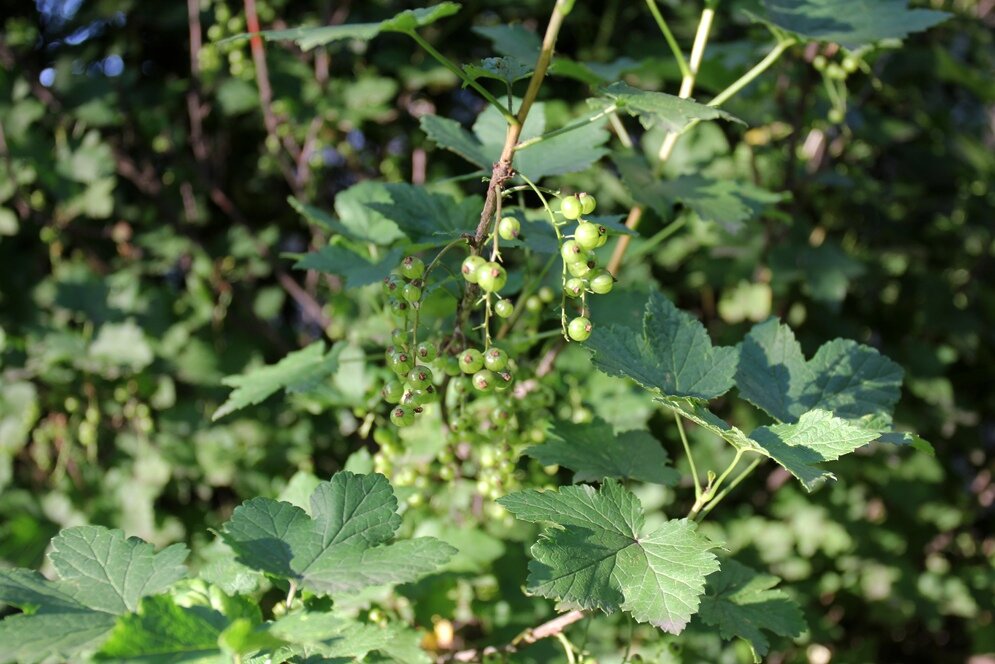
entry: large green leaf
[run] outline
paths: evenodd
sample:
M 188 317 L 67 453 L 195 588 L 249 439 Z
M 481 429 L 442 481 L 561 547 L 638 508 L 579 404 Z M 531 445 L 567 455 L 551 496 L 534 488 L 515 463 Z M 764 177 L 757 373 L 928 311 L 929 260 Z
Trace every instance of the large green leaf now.
M 606 477 L 630 479 L 670 486 L 676 485 L 680 478 L 679 473 L 669 465 L 668 453 L 648 431 L 634 430 L 616 434 L 610 424 L 597 417 L 593 422 L 582 424 L 560 421 L 554 423 L 548 433 L 548 440 L 544 444 L 527 448 L 524 453 L 536 459 L 544 465 L 557 464 L 575 470 L 574 482 L 599 481 Z
M 588 609 L 600 609 L 606 612 L 627 611 L 639 622 L 648 622 L 670 633 L 680 633 L 696 611 L 705 586 L 705 577 L 718 569 L 717 560 L 710 550 L 714 545 L 697 532 L 695 523 L 685 519 L 668 521 L 652 532 L 644 532 L 644 516 L 639 499 L 615 480 L 607 479 L 598 491 L 588 485 L 565 487 L 555 491 L 528 490 L 505 496 L 498 501 L 520 520 L 551 524 L 533 546 L 527 586 L 530 592 Z
M 33 571 L 19 569 L 0 571 L 0 602 L 23 609 L 24 613 L 10 616 L 0 622 L 0 662 L 31 662 L 45 659 L 74 657 L 97 648 L 114 626 L 117 616 L 137 609 L 142 598 L 162 592 L 187 573 L 182 563 L 188 552 L 185 546 L 177 544 L 156 553 L 151 545 L 136 538 L 125 538 L 123 532 L 95 526 L 84 526 L 66 529 L 53 539 L 50 558 L 60 577 L 51 581 Z
M 442 2 L 434 6 L 404 11 L 389 19 L 374 23 L 362 23 L 306 28 L 297 28 L 282 30 L 264 31 L 260 33 L 265 39 L 272 41 L 293 41 L 305 51 L 337 41 L 346 39 L 369 40 L 384 32 L 409 32 L 459 12 L 460 4 L 453 2 Z M 251 35 L 243 34 L 231 39 L 248 39 Z
M 865 422 L 879 428 L 890 425 L 894 405 L 899 399 L 903 373 L 902 368 L 874 349 L 849 340 L 837 339 L 822 345 L 811 360 L 807 361 L 791 329 L 773 318 L 754 326 L 739 347 L 739 364 L 736 373 L 736 383 L 743 397 L 781 422 L 796 422 L 805 413 L 814 409 L 830 411 L 840 418 Z
M 738 118 L 724 111 L 698 103 L 693 100 L 658 92 L 642 90 L 620 81 L 601 89 L 602 95 L 612 100 L 619 108 L 638 118 L 647 129 L 656 126 L 672 132 L 679 132 L 694 121 L 725 120 L 743 123 Z
M 367 654 L 374 652 L 398 662 L 414 664 L 428 664 L 431 660 L 420 647 L 421 638 L 417 632 L 399 624 L 391 624 L 383 627 L 373 624 L 363 623 L 331 613 L 301 612 L 284 617 L 273 623 L 269 633 L 296 645 L 290 650 L 301 654 L 308 653 L 319 654 L 326 658 L 346 658 L 350 661 L 366 661 Z
M 666 219 L 670 216 L 673 205 L 678 202 L 691 209 L 703 220 L 720 224 L 732 233 L 740 230 L 744 222 L 756 217 L 768 207 L 783 200 L 784 196 L 765 190 L 750 183 L 726 179 L 719 180 L 697 174 L 680 176 L 674 179 L 668 180 L 658 178 L 643 158 L 633 154 L 621 154 L 613 157 L 623 181 L 634 200 L 656 211 Z
M 659 292 L 652 292 L 646 306 L 642 331 L 619 325 L 597 326 L 587 343 L 592 352 L 595 367 L 610 375 L 629 377 L 650 390 L 657 390 L 664 396 L 683 397 L 709 400 L 722 395 L 732 387 L 737 361 L 737 349 L 733 347 L 713 347 L 704 326 L 690 314 L 680 310 Z
M 837 459 L 877 439 L 879 432 L 839 418 L 824 410 L 813 410 L 802 415 L 796 423 L 774 425 L 760 428 L 751 433 L 750 438 L 758 443 L 764 453 L 776 461 L 802 482 L 806 489 L 812 490 L 819 480 L 834 476 L 820 467 L 819 464 Z
M 386 478 L 380 474 L 358 475 L 345 471 L 335 474 L 331 481 L 320 483 L 311 496 L 311 514 L 289 503 L 263 498 L 252 499 L 238 507 L 223 528 L 222 535 L 244 564 L 252 568 L 293 581 L 317 593 L 353 592 L 365 587 L 413 581 L 438 569 L 456 552 L 453 548 L 433 538 L 418 538 L 388 544 L 401 521 L 396 514 L 397 501 Z
M 163 596 L 145 599 L 136 613 L 122 616 L 97 656 L 97 660 L 125 662 L 143 661 L 176 663 L 191 662 L 218 661 L 222 653 L 218 644 L 219 638 L 229 622 L 220 612 L 204 607 L 188 608 L 177 605 L 172 598 Z
M 524 147 L 516 151 L 513 157 L 513 167 L 533 181 L 549 176 L 582 171 L 608 153 L 604 146 L 609 137 L 603 121 L 588 124 L 574 130 Z M 500 156 L 505 139 L 507 124 L 500 112 L 488 106 L 478 117 L 473 127 L 473 134 L 467 131 L 454 121 L 434 116 L 423 117 L 420 122 L 427 135 L 440 146 L 450 150 L 488 171 Z M 525 141 L 540 136 L 546 129 L 545 105 L 540 102 L 534 104 L 520 135 L 520 140 Z
M 326 354 L 324 342 L 318 341 L 301 350 L 292 352 L 275 364 L 252 370 L 244 374 L 225 377 L 222 382 L 233 389 L 226 402 L 211 416 L 214 421 L 231 413 L 251 405 L 258 404 L 279 390 L 284 390 L 289 393 L 309 391 L 337 370 L 339 354 L 344 345 L 338 345 Z
M 741 638 L 749 643 L 756 664 L 760 663 L 769 650 L 770 644 L 766 631 L 784 637 L 799 637 L 807 627 L 799 606 L 783 591 L 774 587 L 781 581 L 778 577 L 759 573 L 731 559 L 721 561 L 721 570 L 708 577 L 705 593 L 701 600 L 699 615 L 701 622 L 716 628 L 724 639 Z
M 369 207 L 395 223 L 402 232 L 414 243 L 420 246 L 436 246 L 446 244 L 463 233 L 473 233 L 478 222 L 482 203 L 479 197 L 469 197 L 458 201 L 446 194 L 430 192 L 423 187 L 407 184 L 390 184 L 385 187 L 391 199 L 391 203 L 368 203 Z
M 834 42 L 850 49 L 855 49 L 887 39 L 903 39 L 912 33 L 925 30 L 949 18 L 951 14 L 927 9 L 909 9 L 907 0 L 764 0 L 767 22 L 805 39 Z

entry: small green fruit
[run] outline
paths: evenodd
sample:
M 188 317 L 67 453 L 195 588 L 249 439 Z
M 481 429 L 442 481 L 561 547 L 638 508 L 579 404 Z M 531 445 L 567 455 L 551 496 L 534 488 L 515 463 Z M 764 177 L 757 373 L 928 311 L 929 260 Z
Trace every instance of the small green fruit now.
M 513 240 L 519 237 L 521 228 L 520 223 L 515 217 L 503 217 L 498 224 L 498 232 L 500 237 L 505 240 Z
M 585 317 L 577 317 L 570 321 L 568 325 L 568 334 L 573 341 L 583 342 L 589 338 L 593 327 L 591 321 Z
M 576 220 L 582 215 L 582 208 L 580 202 L 576 196 L 567 196 L 562 199 L 560 203 L 560 211 L 567 220 Z

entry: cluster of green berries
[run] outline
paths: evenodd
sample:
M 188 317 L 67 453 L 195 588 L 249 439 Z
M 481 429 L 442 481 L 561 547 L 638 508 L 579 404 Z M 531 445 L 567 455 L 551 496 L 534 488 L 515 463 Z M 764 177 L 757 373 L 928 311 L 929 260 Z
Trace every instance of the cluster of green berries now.
M 496 347 L 491 347 L 483 351 L 473 348 L 469 348 L 462 351 L 456 360 L 456 366 L 461 374 L 469 377 L 469 383 L 478 393 L 487 393 L 495 391 L 504 391 L 514 383 L 514 375 L 509 364 L 509 355 L 503 350 Z M 455 389 L 459 390 L 465 388 L 464 381 L 456 380 Z
M 607 229 L 584 219 L 585 215 L 591 214 L 596 209 L 596 201 L 594 197 L 584 192 L 576 196 L 565 196 L 560 203 L 560 212 L 566 220 L 579 221 L 571 239 L 564 241 L 560 249 L 562 259 L 570 276 L 564 283 L 565 294 L 571 298 L 583 297 L 585 293 L 608 294 L 614 286 L 614 278 L 608 270 L 599 267 L 594 250 L 604 245 L 607 241 Z M 584 341 L 589 338 L 592 328 L 592 323 L 585 315 L 571 319 L 567 327 L 567 332 L 570 338 L 576 341 Z
M 507 272 L 498 262 L 488 261 L 477 255 L 470 255 L 463 262 L 461 266 L 461 272 L 465 280 L 469 283 L 478 285 L 485 293 L 497 293 L 503 288 L 507 281 Z
M 383 287 L 391 312 L 406 325 L 395 329 L 391 332 L 391 344 L 385 349 L 385 359 L 387 366 L 395 374 L 395 378 L 386 382 L 382 389 L 382 396 L 387 403 L 392 404 L 390 419 L 396 426 L 407 426 L 413 423 L 416 416 L 422 413 L 425 406 L 438 400 L 438 391 L 434 383 L 434 374 L 427 365 L 435 360 L 438 354 L 437 346 L 430 342 L 422 342 L 412 347 L 413 332 L 407 325 L 409 313 L 420 306 L 423 294 L 425 270 L 425 263 L 414 255 L 403 258 L 395 273 L 383 279 Z

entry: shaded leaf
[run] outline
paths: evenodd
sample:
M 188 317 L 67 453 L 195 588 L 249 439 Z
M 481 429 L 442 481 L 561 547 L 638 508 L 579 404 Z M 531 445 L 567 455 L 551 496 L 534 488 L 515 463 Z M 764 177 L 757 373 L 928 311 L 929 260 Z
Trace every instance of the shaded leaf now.
M 800 608 L 784 591 L 774 588 L 780 581 L 779 577 L 759 573 L 731 559 L 722 560 L 720 571 L 709 576 L 699 612 L 701 621 L 718 629 L 724 639 L 742 638 L 750 644 L 755 664 L 760 663 L 769 650 L 770 644 L 766 631 L 784 637 L 798 637 L 805 631 L 806 624 Z
M 630 479 L 670 486 L 676 485 L 681 476 L 675 469 L 668 465 L 669 457 L 666 451 L 656 439 L 647 431 L 634 430 L 616 434 L 609 423 L 596 418 L 593 422 L 582 424 L 560 421 L 555 422 L 548 432 L 548 440 L 544 444 L 527 448 L 524 453 L 536 459 L 544 465 L 557 464 L 575 470 L 574 482 L 599 481 L 606 477 Z
M 394 249 L 386 253 L 378 261 L 372 262 L 341 245 L 331 244 L 316 251 L 302 255 L 294 264 L 295 269 L 312 269 L 324 273 L 338 275 L 343 279 L 347 288 L 357 288 L 381 281 L 398 265 L 403 253 L 400 249 Z
M 532 72 L 532 67 L 511 56 L 486 58 L 481 60 L 479 65 L 473 64 L 464 65 L 463 69 L 473 79 L 482 78 L 489 78 L 502 81 L 509 85 L 519 80 L 530 76 Z
M 459 201 L 446 194 L 430 192 L 423 187 L 407 184 L 390 184 L 385 187 L 391 198 L 391 203 L 369 203 L 369 207 L 395 223 L 410 240 L 419 246 L 437 246 L 445 244 L 464 233 L 473 233 L 479 219 L 482 202 L 479 197 L 469 197 Z

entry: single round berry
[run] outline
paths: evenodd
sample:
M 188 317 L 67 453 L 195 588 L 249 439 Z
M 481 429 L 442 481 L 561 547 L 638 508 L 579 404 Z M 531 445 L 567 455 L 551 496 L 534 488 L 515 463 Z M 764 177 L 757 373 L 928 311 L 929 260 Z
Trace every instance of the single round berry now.
M 496 292 L 501 290 L 507 282 L 507 274 L 504 268 L 496 262 L 489 262 L 479 268 L 476 275 L 476 283 L 486 292 Z
M 526 309 L 533 313 L 538 313 L 542 311 L 544 306 L 543 303 L 539 297 L 535 295 L 531 295 L 526 301 Z
M 410 306 L 409 303 L 404 301 L 395 299 L 391 301 L 390 308 L 391 313 L 394 318 L 399 321 L 406 320 L 410 310 Z
M 472 380 L 473 385 L 478 391 L 485 392 L 489 392 L 494 389 L 496 382 L 496 376 L 491 370 L 483 369 L 474 373 Z
M 514 313 L 514 306 L 509 299 L 503 299 L 494 304 L 494 308 L 495 314 L 501 318 L 508 318 Z
M 596 261 L 589 257 L 586 261 L 579 261 L 567 264 L 568 272 L 574 277 L 582 278 L 587 277 L 596 266 L 597 265 Z
M 420 390 L 418 390 L 409 384 L 405 384 L 403 393 L 399 401 L 400 405 L 413 408 L 420 405 L 419 394 Z
M 398 380 L 392 380 L 385 383 L 382 389 L 382 396 L 386 402 L 394 404 L 398 403 L 404 391 L 403 386 Z
M 420 258 L 413 256 L 407 256 L 402 261 L 400 267 L 400 271 L 403 276 L 408 279 L 417 279 L 422 277 L 425 272 L 425 264 Z
M 510 370 L 506 369 L 496 373 L 496 384 L 495 386 L 498 391 L 503 391 L 512 385 L 514 378 L 513 374 Z
M 388 367 L 396 374 L 400 376 L 404 376 L 414 368 L 414 362 L 410 355 L 404 352 L 397 352 L 388 359 Z
M 577 198 L 581 206 L 581 211 L 583 215 L 588 215 L 594 212 L 597 203 L 594 196 L 586 193 L 580 193 Z
M 430 369 L 425 366 L 420 365 L 413 368 L 407 375 L 407 381 L 410 386 L 415 389 L 422 389 L 431 384 L 433 380 L 433 375 Z
M 575 298 L 580 296 L 585 291 L 585 284 L 582 279 L 574 277 L 569 279 L 565 282 L 564 289 L 565 293 L 568 297 Z
M 592 292 L 596 294 L 606 294 L 610 292 L 614 285 L 614 278 L 608 270 L 604 269 L 598 269 L 593 272 L 589 279 L 589 286 Z
M 503 217 L 498 224 L 498 232 L 500 237 L 505 240 L 513 240 L 519 238 L 521 227 L 520 222 L 515 217 Z
M 482 369 L 484 362 L 483 356 L 479 350 L 471 348 L 463 351 L 460 355 L 459 360 L 460 369 L 465 373 L 470 374 L 474 373 Z
M 575 317 L 568 325 L 568 334 L 573 341 L 583 342 L 589 338 L 592 330 L 592 323 L 587 317 Z
M 574 240 L 566 240 L 561 247 L 561 256 L 565 263 L 570 264 L 576 262 L 585 260 L 586 256 L 586 253 L 582 247 Z
M 600 227 L 592 223 L 586 222 L 581 222 L 577 227 L 574 236 L 576 243 L 583 249 L 589 251 L 597 248 L 602 232 L 603 227 Z
M 466 281 L 470 283 L 477 283 L 478 269 L 487 263 L 482 257 L 476 255 L 472 255 L 463 260 L 461 267 L 461 271 Z
M 455 356 L 450 355 L 446 355 L 442 362 L 444 371 L 449 377 L 458 376 L 461 372 L 459 361 Z
M 438 391 L 434 385 L 430 384 L 423 388 L 414 390 L 416 399 L 419 406 L 425 405 L 436 402 L 438 399 Z
M 410 426 L 414 421 L 414 411 L 410 408 L 402 406 L 398 406 L 393 408 L 390 416 L 391 422 L 397 426 L 403 427 Z
M 547 304 L 552 302 L 554 298 L 554 294 L 552 289 L 547 286 L 542 286 L 539 290 L 537 294 L 542 302 Z
M 394 296 L 398 296 L 400 289 L 403 285 L 401 278 L 396 275 L 389 275 L 384 278 L 382 283 L 384 295 L 389 297 Z
M 430 342 L 422 342 L 416 347 L 415 354 L 418 359 L 423 362 L 430 362 L 436 358 L 437 354 L 437 349 L 436 345 Z
M 390 335 L 391 343 L 399 348 L 407 344 L 408 334 L 406 330 L 400 328 L 396 328 L 391 331 Z
M 560 202 L 560 211 L 567 220 L 576 220 L 581 216 L 582 212 L 581 204 L 577 197 L 571 195 L 563 198 Z
M 422 289 L 412 283 L 408 283 L 403 286 L 402 291 L 402 296 L 407 302 L 411 303 L 419 301 L 422 295 Z
M 506 352 L 499 348 L 489 348 L 484 354 L 484 362 L 486 369 L 497 372 L 502 370 L 507 366 L 509 358 Z
M 608 236 L 607 229 L 602 226 L 598 228 L 600 228 L 602 232 L 599 236 L 598 242 L 596 247 L 599 248 L 603 246 L 608 242 Z

